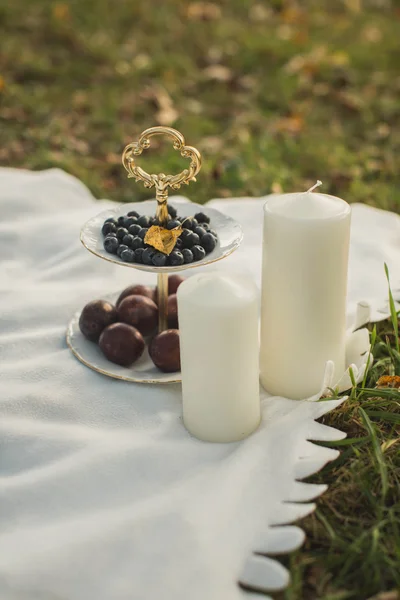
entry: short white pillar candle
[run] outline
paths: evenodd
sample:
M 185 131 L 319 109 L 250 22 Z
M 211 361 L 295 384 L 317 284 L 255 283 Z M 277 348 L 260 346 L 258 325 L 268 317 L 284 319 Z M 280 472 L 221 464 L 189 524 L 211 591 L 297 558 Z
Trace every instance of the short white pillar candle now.
M 263 387 L 272 394 L 295 399 L 308 398 L 319 391 L 327 361 L 332 360 L 335 365 L 335 379 L 339 379 L 345 368 L 346 298 L 351 209 L 344 200 L 328 195 L 309 191 L 304 193 L 295 193 L 272 196 L 266 202 L 264 210 L 261 322 L 260 376 Z
M 231 442 L 243 439 L 256 429 L 260 421 L 258 317 L 259 313 L 258 291 L 254 283 L 246 277 L 212 272 L 194 275 L 181 284 L 177 293 L 179 317 L 184 424 L 191 434 L 202 440 L 212 442 Z

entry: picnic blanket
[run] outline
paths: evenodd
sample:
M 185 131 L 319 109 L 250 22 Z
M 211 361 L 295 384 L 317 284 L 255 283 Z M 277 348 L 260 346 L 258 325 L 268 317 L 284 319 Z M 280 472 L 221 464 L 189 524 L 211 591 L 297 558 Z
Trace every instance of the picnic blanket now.
M 87 219 L 111 204 L 105 200 L 97 201 L 80 181 L 57 169 L 38 172 L 0 168 L 0 412 L 0 597 L 4 600 L 239 600 L 255 597 L 237 586 L 238 580 L 254 589 L 275 590 L 288 584 L 287 570 L 267 554 L 292 550 L 304 541 L 300 528 L 284 526 L 314 510 L 312 499 L 324 491 L 325 486 L 314 486 L 298 481 L 337 456 L 336 451 L 314 445 L 308 440 L 339 439 L 344 434 L 314 421 L 341 401 L 311 403 L 262 397 L 263 422 L 257 432 L 239 444 L 206 444 L 191 437 L 182 425 L 180 385 L 152 386 L 116 381 L 94 372 L 78 362 L 65 344 L 65 331 L 72 314 L 87 302 L 135 282 L 155 284 L 154 275 L 112 265 L 89 254 L 79 242 L 80 227 Z M 384 318 L 388 311 L 384 261 L 388 263 L 395 292 L 400 290 L 400 218 L 394 214 L 357 204 L 353 208 L 349 279 L 348 313 L 352 319 L 358 300 L 369 301 L 374 319 Z M 244 241 L 238 252 L 211 268 L 247 271 L 260 286 L 263 198 L 212 200 L 211 205 L 239 220 L 244 229 Z

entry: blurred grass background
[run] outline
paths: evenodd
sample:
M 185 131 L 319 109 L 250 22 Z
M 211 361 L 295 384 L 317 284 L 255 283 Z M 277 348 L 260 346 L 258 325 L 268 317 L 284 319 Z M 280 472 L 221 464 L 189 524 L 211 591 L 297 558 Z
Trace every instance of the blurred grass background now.
M 178 0 L 0 0 L 0 118 L 1 124 L 0 165 L 36 169 L 60 167 L 83 180 L 96 196 L 128 201 L 145 199 L 152 193 L 127 178 L 121 163 L 122 148 L 153 124 L 173 125 L 184 133 L 187 143 L 201 149 L 205 163 L 196 183 L 182 191 L 198 203 L 216 197 L 265 195 L 271 192 L 306 190 L 319 178 L 324 182 L 322 191 L 396 211 L 400 209 L 399 163 L 400 145 L 400 2 L 392 0 L 298 0 L 193 2 Z M 318 502 L 317 512 L 301 522 L 307 533 L 306 545 L 286 559 L 291 568 L 292 584 L 280 597 L 289 600 L 400 600 L 400 453 L 397 446 L 400 430 L 400 393 L 397 388 L 379 392 L 375 387 L 379 374 L 400 375 L 400 358 L 394 355 L 395 342 L 390 324 L 380 325 L 374 368 L 368 378 L 368 390 L 355 390 L 343 407 L 325 418 L 325 422 L 348 432 L 349 439 L 342 442 L 341 457 L 311 480 L 330 484 L 329 490 Z M 185 167 L 185 161 L 157 137 L 139 163 L 152 172 L 173 173 Z M 387 490 L 382 495 L 381 480 L 384 472 Z
M 183 131 L 188 144 L 198 146 L 204 155 L 204 166 L 197 183 L 184 190 L 194 201 L 203 202 L 213 197 L 262 195 L 275 191 L 305 190 L 319 178 L 324 182 L 323 190 L 352 201 L 359 201 L 398 211 L 400 204 L 399 169 L 400 135 L 400 46 L 399 42 L 400 4 L 390 0 L 337 0 L 271 1 L 225 0 L 218 2 L 185 2 L 178 0 L 75 0 L 60 2 L 46 0 L 0 0 L 1 53 L 0 74 L 1 164 L 38 169 L 59 166 L 83 180 L 97 197 L 109 197 L 121 201 L 147 198 L 150 193 L 127 178 L 119 160 L 124 146 L 144 129 L 155 124 L 171 125 Z M 172 148 L 154 142 L 142 162 L 153 172 L 176 172 L 185 162 Z

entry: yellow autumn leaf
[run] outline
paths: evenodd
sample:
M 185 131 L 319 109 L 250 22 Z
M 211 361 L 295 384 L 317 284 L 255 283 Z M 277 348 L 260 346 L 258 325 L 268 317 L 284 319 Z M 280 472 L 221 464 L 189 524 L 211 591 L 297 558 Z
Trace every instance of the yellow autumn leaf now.
M 52 11 L 53 15 L 55 19 L 60 20 L 64 20 L 68 18 L 69 18 L 69 8 L 68 4 L 62 3 L 57 3 L 53 6 Z
M 182 232 L 182 227 L 178 227 L 172 230 L 169 230 L 159 226 L 151 226 L 145 236 L 144 241 L 146 244 L 150 245 L 159 251 L 165 254 L 169 255 L 175 247 L 176 241 Z
M 376 385 L 379 388 L 400 388 L 400 376 L 394 376 L 386 375 L 379 378 Z

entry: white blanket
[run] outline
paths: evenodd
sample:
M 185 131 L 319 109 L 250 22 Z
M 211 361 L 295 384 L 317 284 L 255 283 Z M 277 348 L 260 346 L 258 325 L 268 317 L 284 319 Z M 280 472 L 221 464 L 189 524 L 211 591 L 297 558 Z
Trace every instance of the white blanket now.
M 90 300 L 119 289 L 134 281 L 154 283 L 154 276 L 114 266 L 89 254 L 79 243 L 79 230 L 84 221 L 107 206 L 107 201 L 95 201 L 83 184 L 57 169 L 38 173 L 2 168 L 0 172 L 0 412 L 0 596 L 2 600 L 234 600 L 251 598 L 237 586 L 238 579 L 256 581 L 265 565 L 252 552 L 274 550 L 274 543 L 287 550 L 301 543 L 301 534 L 293 543 L 273 542 L 268 526 L 289 522 L 310 512 L 315 505 L 290 503 L 309 500 L 323 491 L 323 486 L 307 486 L 294 480 L 314 472 L 337 454 L 309 443 L 309 439 L 338 439 L 341 434 L 312 421 L 336 405 L 337 401 L 311 404 L 271 400 L 263 400 L 263 423 L 258 432 L 240 444 L 205 444 L 190 437 L 181 423 L 180 386 L 143 386 L 115 381 L 91 371 L 74 358 L 65 344 L 65 329 L 72 314 Z M 388 295 L 382 263 L 389 263 L 394 288 L 400 288 L 400 217 L 360 205 L 354 205 L 350 264 L 349 315 L 359 300 L 370 301 L 375 317 L 383 316 Z M 239 250 L 215 268 L 248 270 L 259 284 L 263 199 L 212 200 L 212 205 L 241 221 L 246 239 Z M 275 565 L 277 588 L 285 584 L 285 573 Z

